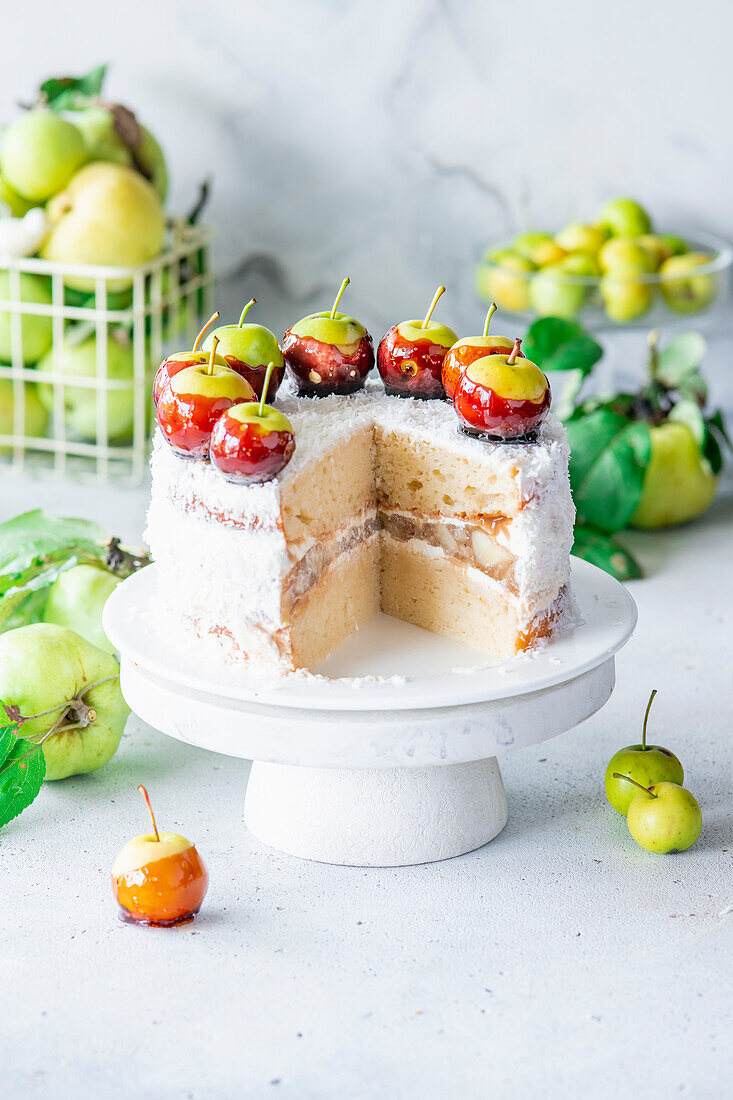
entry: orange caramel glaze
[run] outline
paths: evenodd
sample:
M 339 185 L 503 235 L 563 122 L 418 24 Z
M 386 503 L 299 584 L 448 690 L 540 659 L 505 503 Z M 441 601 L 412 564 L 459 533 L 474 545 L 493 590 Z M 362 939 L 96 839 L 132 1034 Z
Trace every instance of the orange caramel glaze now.
M 112 886 L 114 895 L 122 911 L 123 919 L 136 923 L 144 923 L 156 925 L 170 925 L 180 923 L 189 919 L 198 912 L 208 889 L 208 872 L 195 847 L 191 845 L 187 850 L 146 863 L 139 868 L 117 876 L 112 875 Z

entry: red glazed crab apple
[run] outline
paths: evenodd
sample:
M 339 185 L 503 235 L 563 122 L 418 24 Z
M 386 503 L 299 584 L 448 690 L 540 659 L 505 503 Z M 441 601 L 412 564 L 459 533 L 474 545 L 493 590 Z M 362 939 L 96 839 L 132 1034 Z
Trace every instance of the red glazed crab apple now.
M 351 317 L 337 312 L 339 302 L 350 281 L 347 276 L 342 283 L 331 310 L 309 315 L 297 322 L 283 337 L 283 354 L 287 370 L 301 396 L 326 396 L 330 394 L 348 394 L 361 389 L 367 376 L 374 364 L 373 340 L 362 324 Z
M 454 398 L 454 405 L 463 432 L 491 440 L 505 442 L 531 440 L 550 407 L 551 397 L 549 382 L 541 370 L 528 359 L 518 359 L 521 341 L 517 338 L 510 353 L 489 355 L 475 360 L 468 366 L 459 379 Z
M 157 409 L 158 424 L 167 442 L 180 457 L 208 458 L 211 433 L 219 416 L 234 404 L 254 400 L 255 394 L 249 383 L 225 364 L 217 363 L 216 349 L 218 341 L 214 340 L 208 363 L 189 366 L 174 375 L 160 393 Z
M 281 411 L 265 404 L 264 394 L 267 390 L 275 364 L 270 362 L 263 383 L 263 394 L 258 404 L 252 403 L 236 404 L 223 413 L 216 422 L 211 436 L 210 457 L 212 464 L 227 480 L 248 485 L 264 483 L 275 477 L 289 462 L 295 449 L 294 433 L 291 424 Z
M 199 911 L 208 888 L 208 872 L 194 845 L 180 834 L 159 833 L 146 788 L 141 785 L 139 789 L 147 803 L 154 832 L 135 837 L 126 844 L 118 854 L 112 869 L 112 889 L 121 911 L 121 919 L 127 922 L 159 926 L 170 926 L 190 921 Z
M 509 354 L 514 346 L 514 340 L 506 337 L 489 335 L 490 320 L 498 307 L 493 301 L 487 313 L 482 336 L 462 338 L 453 345 L 445 357 L 442 370 L 442 381 L 446 396 L 449 400 L 453 400 L 459 379 L 468 365 L 478 359 L 494 354 Z M 523 359 L 521 350 L 517 354 Z
M 446 325 L 430 320 L 440 296 L 445 292 L 445 286 L 439 286 L 423 321 L 412 320 L 399 323 L 390 329 L 379 344 L 377 355 L 377 367 L 384 383 L 387 394 L 404 397 L 413 397 L 425 399 L 445 397 L 441 375 L 446 352 L 457 340 L 457 334 Z
M 261 325 L 244 321 L 252 306 L 257 302 L 253 297 L 243 308 L 238 324 L 221 326 L 208 336 L 203 346 L 205 352 L 210 350 L 214 337 L 219 339 L 218 354 L 222 356 L 228 365 L 249 382 L 258 398 L 262 395 L 265 376 L 269 361 L 274 363 L 266 399 L 273 400 L 282 381 L 285 371 L 283 356 L 276 337 L 272 331 Z
M 209 319 L 196 337 L 191 351 L 174 353 L 163 360 L 156 373 L 153 384 L 153 403 L 157 407 L 161 391 L 173 376 L 187 367 L 204 365 L 208 363 L 210 357 L 209 353 L 199 349 L 200 342 L 208 329 L 220 316 L 219 312 L 215 312 Z M 221 365 L 226 365 L 226 361 L 218 354 L 215 361 Z

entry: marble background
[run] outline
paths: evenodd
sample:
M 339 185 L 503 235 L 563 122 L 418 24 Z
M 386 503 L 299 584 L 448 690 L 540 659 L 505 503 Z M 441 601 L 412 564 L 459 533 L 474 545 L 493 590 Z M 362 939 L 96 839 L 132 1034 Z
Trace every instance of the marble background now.
M 557 7 L 542 0 L 267 0 L 130 0 L 122 7 L 81 0 L 65 5 L 39 0 L 6 13 L 0 92 L 0 122 L 12 116 L 15 100 L 29 98 L 41 78 L 111 62 L 107 93 L 133 106 L 166 147 L 173 180 L 171 209 L 183 213 L 193 204 L 200 179 L 213 177 L 213 194 L 207 217 L 217 225 L 218 306 L 231 315 L 251 293 L 260 300 L 259 318 L 281 332 L 301 314 L 328 305 L 344 273 L 353 278 L 347 305 L 378 337 L 393 321 L 422 313 L 438 282 L 448 285 L 441 316 L 461 332 L 477 329 L 484 312 L 472 293 L 472 265 L 483 244 L 524 226 L 555 226 L 570 218 L 591 218 L 605 196 L 627 192 L 645 202 L 661 225 L 730 234 L 733 221 L 733 151 L 730 140 L 732 7 L 727 0 L 616 0 L 612 3 L 569 0 Z M 729 371 L 718 368 L 724 391 Z

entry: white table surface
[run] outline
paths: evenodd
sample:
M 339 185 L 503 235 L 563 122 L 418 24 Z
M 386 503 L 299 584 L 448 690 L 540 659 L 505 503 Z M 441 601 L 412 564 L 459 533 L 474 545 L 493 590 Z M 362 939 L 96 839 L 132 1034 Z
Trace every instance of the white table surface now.
M 306 863 L 265 850 L 240 824 L 247 764 L 175 742 L 132 718 L 115 760 L 98 774 L 46 786 L 34 805 L 0 834 L 0 971 L 4 1010 L 0 1039 L 0 1094 L 10 1097 L 291 1098 L 594 1097 L 724 1097 L 731 1089 L 731 963 L 733 936 L 733 752 L 731 746 L 731 497 L 726 498 L 699 524 L 661 536 L 636 534 L 626 540 L 647 566 L 648 577 L 631 587 L 641 615 L 636 635 L 618 659 L 618 687 L 606 708 L 578 729 L 501 761 L 511 810 L 506 831 L 481 851 L 446 862 L 403 869 L 353 869 Z M 705 819 L 701 840 L 686 854 L 661 858 L 639 850 L 603 797 L 603 768 L 614 750 L 636 739 L 649 689 L 659 688 L 650 734 L 680 755 Z M 138 782 L 148 785 L 161 827 L 181 831 L 196 842 L 210 869 L 210 888 L 203 912 L 193 925 L 165 931 L 131 927 L 118 922 L 108 877 L 115 853 L 129 837 L 147 828 Z M 4 479 L 0 493 L 0 517 L 34 506 L 96 518 L 112 532 L 139 542 L 145 504 L 145 491 L 114 491 Z

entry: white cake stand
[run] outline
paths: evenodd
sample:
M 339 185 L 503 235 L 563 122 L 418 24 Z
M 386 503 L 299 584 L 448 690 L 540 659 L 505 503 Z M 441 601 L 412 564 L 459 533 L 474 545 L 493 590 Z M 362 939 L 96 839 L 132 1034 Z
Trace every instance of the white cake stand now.
M 121 654 L 121 689 L 131 709 L 152 726 L 180 740 L 225 754 L 253 760 L 245 801 L 245 825 L 265 844 L 303 858 L 346 865 L 397 866 L 440 860 L 471 851 L 496 837 L 507 821 L 507 805 L 497 755 L 541 742 L 579 724 L 605 704 L 614 686 L 614 655 L 631 635 L 637 619 L 635 604 L 622 585 L 589 564 L 573 559 L 572 584 L 583 622 L 574 631 L 543 646 L 538 652 L 499 666 L 488 666 L 477 652 L 386 616 L 379 616 L 327 659 L 317 676 L 255 683 L 233 665 L 202 663 L 177 642 L 164 641 L 154 627 L 155 566 L 146 568 L 119 585 L 106 604 L 103 628 Z

